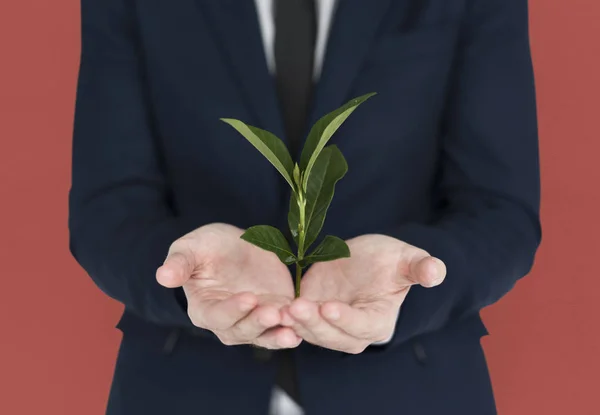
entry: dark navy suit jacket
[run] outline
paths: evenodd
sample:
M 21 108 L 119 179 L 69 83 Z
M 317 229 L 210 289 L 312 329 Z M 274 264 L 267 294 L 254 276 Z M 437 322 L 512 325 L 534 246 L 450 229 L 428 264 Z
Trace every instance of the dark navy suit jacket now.
M 393 340 L 387 346 L 371 347 L 359 355 L 347 355 L 303 343 L 295 352 L 302 398 L 306 414 L 493 414 L 495 409 L 480 337 L 487 333 L 478 311 L 502 297 L 530 270 L 541 236 L 539 221 L 539 174 L 535 95 L 528 35 L 527 0 L 340 0 L 330 35 L 322 75 L 316 87 L 309 124 L 351 98 L 372 91 L 379 92 L 355 112 L 332 139 L 348 160 L 349 173 L 338 185 L 323 233 L 348 238 L 367 233 L 384 233 L 422 248 L 446 262 L 448 273 L 445 283 L 433 289 L 412 288 L 402 308 Z M 108 407 L 109 414 L 266 414 L 278 359 L 277 353 L 261 353 L 248 346 L 225 347 L 211 334 L 193 327 L 182 304 L 180 292 L 159 287 L 154 277 L 172 241 L 201 225 L 224 221 L 242 228 L 258 224 L 271 224 L 285 229 L 289 193 L 275 169 L 220 117 L 236 118 L 271 131 L 287 142 L 272 80 L 266 66 L 254 4 L 252 0 L 82 0 L 82 50 L 75 119 L 70 217 L 71 251 L 102 291 L 125 304 L 126 310 L 118 326 L 124 332 Z

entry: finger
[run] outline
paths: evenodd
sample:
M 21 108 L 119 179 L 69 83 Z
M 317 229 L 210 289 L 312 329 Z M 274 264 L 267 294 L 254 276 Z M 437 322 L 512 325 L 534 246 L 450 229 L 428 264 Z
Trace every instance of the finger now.
M 409 266 L 409 271 L 406 277 L 409 282 L 413 284 L 417 284 L 427 288 L 434 287 L 442 283 L 446 275 L 446 267 L 443 261 L 428 254 L 425 254 L 419 255 L 411 259 Z
M 270 305 L 259 305 L 246 316 L 233 325 L 230 330 L 231 331 L 230 335 L 236 339 L 241 343 L 246 342 L 253 342 L 262 334 L 267 330 L 280 324 L 281 318 L 278 307 Z
M 269 349 L 295 348 L 302 342 L 302 338 L 296 335 L 294 331 L 290 328 L 284 327 L 276 327 L 266 331 L 257 338 L 253 343 L 257 346 Z
M 315 303 L 299 298 L 289 307 L 289 312 L 295 321 L 292 327 L 298 336 L 313 344 L 334 350 L 342 351 L 352 353 L 358 353 L 365 349 L 366 342 L 352 337 L 338 328 L 332 325 L 322 317 L 319 311 L 319 306 Z
M 350 336 L 371 342 L 383 340 L 389 337 L 389 333 L 393 327 L 389 323 L 388 319 L 384 313 L 378 309 L 389 308 L 384 305 L 380 307 L 374 306 L 370 306 L 358 308 L 342 302 L 332 301 L 323 304 L 320 308 L 321 314 L 328 323 L 344 332 Z
M 183 286 L 190 278 L 195 268 L 195 260 L 194 255 L 190 252 L 176 251 L 169 254 L 162 266 L 158 268 L 156 275 L 157 281 L 162 285 L 168 288 L 175 288 Z
M 223 331 L 231 328 L 240 321 L 249 315 L 252 310 L 257 306 L 258 300 L 254 294 L 247 292 L 243 292 L 220 299 L 198 301 L 197 305 L 189 313 L 193 320 L 198 322 L 200 327 L 213 331 Z
M 289 306 L 285 306 L 280 310 L 281 318 L 281 325 L 287 327 L 292 327 L 295 323 L 296 325 L 296 321 L 292 316 L 289 310 Z

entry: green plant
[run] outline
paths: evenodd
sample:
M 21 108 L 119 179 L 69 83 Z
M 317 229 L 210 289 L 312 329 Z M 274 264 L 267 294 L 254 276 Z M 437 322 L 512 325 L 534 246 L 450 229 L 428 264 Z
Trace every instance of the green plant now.
M 351 100 L 341 107 L 319 119 L 311 129 L 304 145 L 299 162 L 294 163 L 284 142 L 270 132 L 248 125 L 239 120 L 224 118 L 220 119 L 232 126 L 254 146 L 280 173 L 292 189 L 288 219 L 288 224 L 297 248 L 297 254 L 293 253 L 289 243 L 279 229 L 266 225 L 259 225 L 248 228 L 240 238 L 261 248 L 275 253 L 285 265 L 296 264 L 295 295 L 299 296 L 302 269 L 313 263 L 333 260 L 350 256 L 349 248 L 343 240 L 335 236 L 327 235 L 317 247 L 307 254 L 308 250 L 317 238 L 323 226 L 327 210 L 332 200 L 336 183 L 346 174 L 348 168 L 345 158 L 336 145 L 325 146 L 333 135 L 342 124 L 359 105 L 376 93 L 369 93 Z

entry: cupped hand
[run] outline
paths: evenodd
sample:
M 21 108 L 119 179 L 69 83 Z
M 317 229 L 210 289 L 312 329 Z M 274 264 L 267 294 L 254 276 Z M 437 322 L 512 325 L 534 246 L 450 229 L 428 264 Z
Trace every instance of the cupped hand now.
M 274 254 L 263 250 L 241 239 L 243 230 L 227 224 L 213 223 L 199 228 L 174 242 L 163 265 L 157 271 L 157 279 L 160 284 L 169 288 L 183 287 L 188 303 L 188 315 L 195 326 L 211 331 L 226 345 L 250 344 L 271 349 L 296 347 L 301 341 L 292 329 L 280 326 L 283 306 L 290 304 L 294 296 L 293 282 L 288 269 Z
M 400 308 L 412 285 L 431 287 L 441 284 L 445 277 L 446 269 L 442 261 L 429 255 L 426 251 L 388 236 L 373 234 L 358 237 L 347 241 L 352 257 L 328 262 L 317 263 L 308 269 L 301 282 L 300 297 L 282 311 L 283 325 L 292 328 L 298 336 L 315 345 L 352 354 L 360 353 L 372 344 L 388 340 L 392 337 Z

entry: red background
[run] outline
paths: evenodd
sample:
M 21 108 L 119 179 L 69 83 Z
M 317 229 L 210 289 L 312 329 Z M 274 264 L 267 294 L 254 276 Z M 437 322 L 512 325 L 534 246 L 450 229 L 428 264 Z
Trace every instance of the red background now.
M 68 249 L 67 210 L 72 122 L 79 53 L 79 1 L 0 0 L 0 270 L 0 414 L 88 415 L 103 414 L 120 337 L 114 326 L 122 308 L 100 292 L 70 256 Z M 600 414 L 598 391 L 600 372 L 599 301 L 598 252 L 600 197 L 598 192 L 600 139 L 598 132 L 600 85 L 600 3 L 596 0 L 530 0 L 531 36 L 537 77 L 543 185 L 543 210 L 544 239 L 533 272 L 501 301 L 483 312 L 491 335 L 483 339 L 501 415 L 557 414 Z

